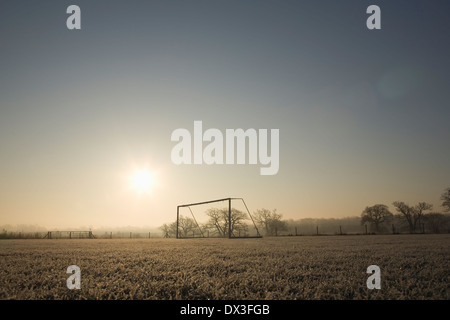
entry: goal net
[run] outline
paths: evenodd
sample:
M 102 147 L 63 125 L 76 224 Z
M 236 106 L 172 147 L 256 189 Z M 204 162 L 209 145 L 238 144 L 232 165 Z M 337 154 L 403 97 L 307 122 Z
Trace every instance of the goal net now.
M 215 237 L 240 238 L 261 237 L 260 233 L 246 204 L 242 198 L 226 198 L 220 199 L 181 205 L 177 206 L 177 215 L 176 238 L 198 238 Z

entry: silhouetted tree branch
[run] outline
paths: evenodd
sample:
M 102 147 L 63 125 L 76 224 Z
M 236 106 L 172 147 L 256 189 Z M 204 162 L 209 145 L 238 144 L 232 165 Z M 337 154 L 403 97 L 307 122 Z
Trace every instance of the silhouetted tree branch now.
M 445 211 L 450 211 L 450 188 L 447 188 L 443 194 L 442 194 L 440 199 L 443 200 L 442 205 L 443 206 Z
M 425 202 L 421 202 L 414 207 L 408 205 L 403 202 L 395 201 L 393 204 L 397 211 L 402 214 L 404 218 L 407 222 L 410 230 L 410 233 L 414 233 L 416 230 L 417 224 L 420 223 L 424 213 L 424 211 L 431 210 L 433 206 L 430 204 Z
M 224 237 L 228 236 L 229 228 L 231 228 L 231 233 L 234 234 L 240 231 L 246 231 L 248 226 L 244 223 L 246 216 L 243 212 L 236 209 L 231 209 L 231 219 L 229 219 L 229 213 L 228 208 L 219 209 L 215 208 L 210 208 L 206 214 L 210 217 L 208 224 L 211 228 L 215 229 L 219 234 L 220 236 Z
M 254 212 L 254 219 L 259 226 L 265 230 L 266 235 L 277 235 L 278 232 L 287 230 L 287 223 L 282 220 L 282 215 L 277 213 L 276 208 L 272 211 L 262 208 L 264 209 L 259 209 Z

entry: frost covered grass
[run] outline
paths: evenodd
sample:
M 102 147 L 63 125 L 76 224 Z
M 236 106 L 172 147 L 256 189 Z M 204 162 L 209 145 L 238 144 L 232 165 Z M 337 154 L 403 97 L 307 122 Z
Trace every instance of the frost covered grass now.
M 450 299 L 449 287 L 450 263 L 450 235 L 391 235 L 361 236 L 312 236 L 253 239 L 158 239 L 4 240 L 0 240 L 0 299 L 210 299 L 214 300 L 231 299 L 277 299 L 281 300 L 308 299 L 364 299 Z M 81 290 L 69 290 L 66 285 L 66 270 L 69 265 L 78 265 L 81 270 Z M 369 290 L 365 284 L 369 275 L 365 272 L 369 265 L 378 265 L 381 270 L 381 290 Z

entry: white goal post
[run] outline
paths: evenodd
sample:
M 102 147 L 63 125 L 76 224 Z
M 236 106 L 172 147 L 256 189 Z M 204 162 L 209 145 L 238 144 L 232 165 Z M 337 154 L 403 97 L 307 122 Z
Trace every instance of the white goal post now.
M 226 202 L 227 204 L 227 219 L 225 219 L 226 225 L 226 233 L 224 232 L 223 237 L 234 238 L 262 238 L 262 237 L 250 212 L 243 198 L 223 198 L 219 199 L 194 203 L 179 205 L 177 207 L 176 236 L 177 239 L 190 237 L 183 235 L 179 232 L 180 226 L 180 208 L 187 208 L 189 211 L 196 226 L 197 227 L 201 237 L 206 237 L 202 229 L 197 220 L 191 207 L 209 204 L 213 203 Z M 233 230 L 232 221 L 233 221 L 232 216 L 235 213 L 232 209 L 232 200 L 242 201 L 248 215 L 256 232 L 256 236 L 250 236 L 246 235 L 242 237 L 240 233 L 236 235 Z M 195 237 L 194 235 L 191 237 Z M 209 237 L 209 231 L 208 234 Z

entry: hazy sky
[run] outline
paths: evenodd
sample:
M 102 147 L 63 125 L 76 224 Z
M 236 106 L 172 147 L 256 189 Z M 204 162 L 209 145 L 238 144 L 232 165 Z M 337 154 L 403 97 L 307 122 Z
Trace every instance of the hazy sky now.
M 449 106 L 450 40 L 449 1 L 285 1 L 191 0 L 167 1 L 28 1 L 0 1 L 0 224 L 35 224 L 51 227 L 158 225 L 175 220 L 177 204 L 227 197 L 244 197 L 251 211 L 261 208 L 277 209 L 286 218 L 359 216 L 365 206 L 382 203 L 394 210 L 391 202 L 398 200 L 413 204 L 422 201 L 433 203 L 437 212 L 441 210 L 439 196 L 450 183 L 450 110 Z M 260 165 L 174 165 L 171 160 L 171 132 L 180 127 L 193 131 L 194 120 L 202 120 L 204 129 L 280 129 L 280 170 L 275 176 L 259 175 Z M 136 169 L 150 172 L 156 176 L 149 195 L 132 188 L 129 177 Z M 71 3 L 81 7 L 81 30 L 68 30 L 66 9 Z M 381 7 L 381 30 L 368 30 L 366 9 L 371 3 Z

